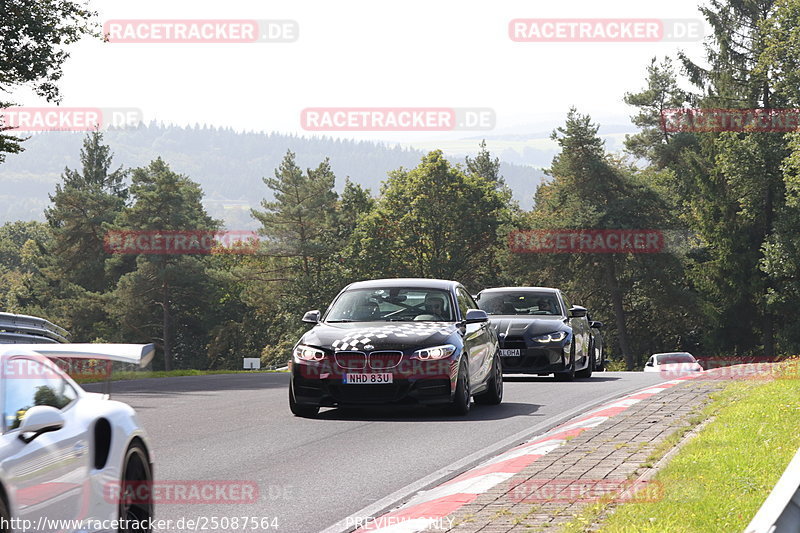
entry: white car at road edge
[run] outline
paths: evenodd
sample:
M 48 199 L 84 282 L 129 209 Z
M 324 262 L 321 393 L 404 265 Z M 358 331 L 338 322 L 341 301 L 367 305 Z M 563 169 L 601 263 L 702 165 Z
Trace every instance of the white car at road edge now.
M 703 371 L 702 367 L 690 352 L 670 352 L 668 353 L 658 353 L 651 355 L 644 367 L 644 372 L 655 372 L 668 373 L 671 375 L 689 374 Z
M 154 345 L 116 344 L 0 344 L 0 408 L 2 412 L 2 435 L 0 439 L 0 519 L 0 532 L 33 530 L 60 531 L 149 531 L 146 527 L 153 515 L 152 501 L 133 500 L 130 487 L 153 482 L 153 456 L 147 437 L 132 408 L 126 404 L 110 400 L 108 395 L 86 392 L 58 366 L 53 359 L 84 359 L 127 362 L 145 366 L 153 357 Z

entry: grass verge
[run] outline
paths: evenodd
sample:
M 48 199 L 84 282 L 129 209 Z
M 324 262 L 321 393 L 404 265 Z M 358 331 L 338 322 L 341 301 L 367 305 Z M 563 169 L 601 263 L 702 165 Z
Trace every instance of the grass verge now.
M 136 380 L 143 379 L 173 377 L 196 376 L 224 374 L 272 373 L 277 372 L 284 372 L 280 370 L 174 370 L 172 371 L 116 371 L 111 373 L 110 381 Z M 105 377 L 78 378 L 76 381 L 81 384 L 93 383 L 106 381 Z
M 677 454 L 654 478 L 663 488 L 663 498 L 653 503 L 628 503 L 619 505 L 606 519 L 599 530 L 603 533 L 678 532 L 695 533 L 743 530 L 763 503 L 800 445 L 800 386 L 796 372 L 787 371 L 784 376 L 767 382 L 751 381 L 733 382 L 714 397 L 704 412 L 715 417 L 700 433 L 685 445 Z M 595 517 L 601 509 L 595 508 Z

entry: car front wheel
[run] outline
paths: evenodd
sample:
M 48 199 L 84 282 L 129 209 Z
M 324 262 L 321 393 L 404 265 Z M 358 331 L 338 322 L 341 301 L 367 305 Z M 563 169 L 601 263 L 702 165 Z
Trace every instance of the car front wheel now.
M 491 405 L 497 405 L 502 402 L 503 394 L 503 380 L 501 363 L 498 355 L 495 355 L 492 374 L 488 381 L 486 391 L 474 397 L 476 403 Z
M 606 363 L 602 350 L 596 350 L 595 353 L 595 359 L 600 361 L 598 366 L 597 369 L 599 371 L 605 371 L 606 369 Z
M 575 372 L 575 376 L 584 379 L 592 377 L 592 372 L 594 369 L 595 362 L 594 355 L 594 342 L 589 347 L 589 354 L 587 357 L 586 366 L 583 370 L 579 370 Z
M 556 381 L 565 382 L 574 380 L 575 376 L 575 367 L 576 363 L 575 358 L 575 349 L 573 344 L 570 355 L 570 360 L 566 371 L 558 372 L 554 373 L 554 377 Z
M 293 386 L 290 380 L 289 393 L 289 402 L 290 410 L 295 416 L 305 418 L 312 418 L 316 417 L 319 411 L 319 406 L 300 405 L 296 403 L 294 396 Z
M 469 373 L 466 362 L 463 358 L 460 363 L 455 394 L 449 409 L 451 413 L 461 416 L 468 414 L 471 406 L 471 395 Z
M 591 355 L 589 356 L 589 360 L 586 368 L 582 370 L 576 372 L 576 377 L 581 378 L 591 378 L 596 363 L 595 361 L 594 348 L 592 347 L 591 351 Z
M 151 531 L 150 525 L 153 515 L 153 502 L 150 496 L 152 488 L 148 485 L 152 484 L 152 474 L 147 454 L 141 443 L 135 441 L 128 447 L 125 457 L 120 486 L 119 511 L 119 533 L 139 532 L 138 533 Z M 136 494 L 146 494 L 146 498 L 142 498 Z M 145 485 L 145 491 L 140 490 L 141 485 Z

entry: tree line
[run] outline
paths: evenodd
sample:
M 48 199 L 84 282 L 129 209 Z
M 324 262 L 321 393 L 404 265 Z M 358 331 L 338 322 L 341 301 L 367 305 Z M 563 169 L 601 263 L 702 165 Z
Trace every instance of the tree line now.
M 500 163 L 482 143 L 476 156 L 454 165 L 439 150 L 426 154 L 414 168 L 396 168 L 375 193 L 347 180 L 340 195 L 328 158 L 313 168 L 300 168 L 290 150 L 254 196 L 266 199 L 251 214 L 260 226 L 259 253 L 206 255 L 108 254 L 103 241 L 110 230 L 219 230 L 222 224 L 204 211 L 200 186 L 159 159 L 140 169 L 114 168 L 111 150 L 99 132 L 85 138 L 80 169 L 66 169 L 46 211 L 46 223 L 14 222 L 0 227 L 0 294 L 5 310 L 43 316 L 69 329 L 75 341 L 156 342 L 160 348 L 157 364 L 164 368 L 240 368 L 242 357 L 260 356 L 266 364 L 282 364 L 303 327 L 299 320 L 305 310 L 324 307 L 344 284 L 360 279 L 405 276 L 457 279 L 474 291 L 498 285 L 558 286 L 605 324 L 610 354 L 632 369 L 655 351 L 687 350 L 704 357 L 797 354 L 800 334 L 794 309 L 800 295 L 800 133 L 767 131 L 671 131 L 664 127 L 664 113 L 671 109 L 800 109 L 800 3 L 788 0 L 713 0 L 700 10 L 714 29 L 701 62 L 679 53 L 676 59 L 652 60 L 641 89 L 624 95 L 624 101 L 636 109 L 633 119 L 641 132 L 627 137 L 625 154 L 608 154 L 591 118 L 573 108 L 551 138 L 560 146 L 530 210 L 520 209 L 500 173 Z M 510 251 L 507 238 L 514 230 L 655 229 L 682 237 L 657 254 L 619 253 L 521 254 Z

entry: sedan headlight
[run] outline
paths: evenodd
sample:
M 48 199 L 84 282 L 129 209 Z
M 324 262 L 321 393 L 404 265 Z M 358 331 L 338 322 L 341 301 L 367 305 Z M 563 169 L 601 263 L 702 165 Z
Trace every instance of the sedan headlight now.
M 567 332 L 563 331 L 559 331 L 544 335 L 536 336 L 532 340 L 540 343 L 544 343 L 559 342 L 563 340 L 567 337 Z
M 319 361 L 324 360 L 325 354 L 322 350 L 308 346 L 304 345 L 298 345 L 294 350 L 294 357 L 299 360 L 308 361 Z
M 454 345 L 449 344 L 447 345 L 437 346 L 418 350 L 414 352 L 413 357 L 422 360 L 438 360 L 447 358 L 455 353 L 456 349 Z

